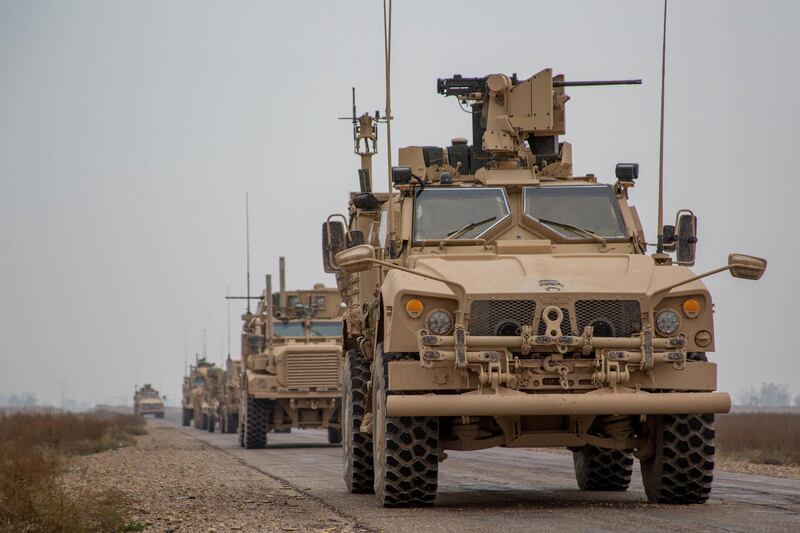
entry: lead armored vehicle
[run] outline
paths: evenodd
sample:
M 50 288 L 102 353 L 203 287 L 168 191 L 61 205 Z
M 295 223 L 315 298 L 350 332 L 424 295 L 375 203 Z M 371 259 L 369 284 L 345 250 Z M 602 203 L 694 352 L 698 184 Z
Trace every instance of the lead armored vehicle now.
M 267 275 L 267 288 L 263 293 L 255 314 L 245 314 L 242 339 L 243 347 L 242 402 L 240 409 L 240 443 L 247 448 L 262 448 L 266 445 L 268 431 L 287 432 L 293 428 L 327 428 L 329 443 L 341 442 L 340 424 L 342 311 L 339 290 L 318 284 L 309 290 L 286 291 L 284 258 L 280 259 L 280 292 L 272 294 L 271 278 Z
M 638 175 L 638 164 L 617 164 L 615 181 L 607 184 L 593 175 L 573 175 L 571 145 L 559 139 L 565 132 L 566 87 L 617 82 L 568 82 L 546 69 L 525 80 L 498 74 L 475 78 L 454 77 L 438 81 L 439 93 L 457 98 L 472 114 L 473 145 L 458 137 L 448 147 L 414 146 L 399 149 L 399 165 L 391 171 L 391 195 L 372 193 L 369 182 L 369 148 L 359 148 L 368 115 L 354 119 L 357 153 L 362 157 L 361 192 L 351 194 L 347 216 L 333 215 L 323 224 L 323 258 L 326 271 L 334 273 L 345 301 L 343 400 L 345 481 L 350 492 L 375 492 L 386 506 L 431 505 L 436 497 L 438 469 L 448 450 L 476 450 L 495 447 L 563 447 L 572 450 L 578 487 L 584 490 L 626 491 L 638 457 L 650 502 L 704 503 L 711 489 L 714 461 L 714 414 L 730 410 L 730 395 L 717 391 L 717 368 L 707 355 L 715 350 L 712 296 L 700 278 L 728 269 L 735 277 L 758 280 L 767 265 L 763 259 L 732 253 L 726 266 L 697 276 L 688 267 L 694 263 L 697 218 L 689 211 L 680 211 L 673 226 L 664 226 L 663 253 L 646 254 L 647 244 L 637 212 L 628 201 Z
M 143 417 L 147 415 L 152 415 L 156 418 L 164 418 L 164 403 L 158 392 L 149 384 L 145 384 L 135 392 L 134 401 L 134 415 Z

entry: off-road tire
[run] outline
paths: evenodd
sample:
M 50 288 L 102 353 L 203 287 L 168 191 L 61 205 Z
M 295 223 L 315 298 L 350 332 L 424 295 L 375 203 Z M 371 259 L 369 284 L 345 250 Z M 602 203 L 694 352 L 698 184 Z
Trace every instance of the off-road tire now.
M 573 452 L 573 459 L 577 483 L 581 490 L 590 491 L 626 491 L 630 484 L 634 463 L 633 452 L 629 450 L 606 449 L 591 445 L 586 445 L 579 450 Z
M 247 449 L 262 449 L 266 447 L 271 414 L 273 408 L 272 401 L 263 399 L 258 399 L 248 396 L 246 400 L 246 413 L 244 427 L 244 447 Z
M 208 415 L 207 419 L 208 417 L 207 429 L 209 433 L 213 433 L 215 432 L 216 422 L 216 418 L 215 414 L 211 413 L 213 414 Z
M 237 424 L 238 440 L 239 446 L 243 448 L 244 448 L 245 444 L 244 439 L 244 428 L 242 424 L 240 423 L 241 424 Z
M 226 429 L 226 433 L 236 433 L 238 426 L 238 414 L 229 414 L 227 418 Z
M 335 425 L 327 428 L 328 434 L 328 442 L 331 444 L 340 444 L 342 440 L 342 434 L 340 422 L 341 418 L 341 406 L 334 413 L 331 418 L 329 423 Z
M 438 475 L 439 421 L 438 417 L 385 417 L 385 411 L 388 382 L 388 363 L 392 361 L 412 358 L 408 354 L 382 353 L 382 345 L 379 345 L 372 383 L 373 389 L 373 428 L 374 490 L 385 507 L 414 507 L 429 506 L 433 504 L 436 496 Z
M 208 415 L 204 413 L 201 416 L 200 423 L 200 427 L 199 429 L 203 430 L 207 430 L 209 421 L 208 419 Z
M 712 487 L 715 449 L 714 414 L 696 414 L 694 415 L 659 415 L 655 417 L 654 454 L 641 462 L 642 476 L 646 494 L 650 503 L 687 504 L 704 503 L 708 498 Z
M 368 383 L 371 378 L 370 363 L 357 348 L 346 351 L 343 377 L 342 396 L 342 424 L 341 428 L 343 449 L 344 467 L 344 479 L 348 492 L 359 494 L 373 493 L 374 489 L 373 462 L 373 448 L 372 435 L 361 432 L 361 425 L 365 414 L 368 401 Z

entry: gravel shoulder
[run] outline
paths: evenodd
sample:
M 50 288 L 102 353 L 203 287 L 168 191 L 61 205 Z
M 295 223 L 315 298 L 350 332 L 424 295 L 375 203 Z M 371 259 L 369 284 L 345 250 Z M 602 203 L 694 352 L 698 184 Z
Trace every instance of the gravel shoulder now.
M 78 491 L 101 492 L 121 491 L 131 510 L 129 520 L 145 525 L 145 531 L 173 532 L 186 531 L 297 531 L 340 532 L 363 531 L 353 519 L 342 514 L 323 503 L 260 471 L 246 465 L 234 457 L 168 426 L 148 424 L 148 434 L 137 438 L 135 445 L 77 459 L 71 463 L 65 480 L 68 487 Z

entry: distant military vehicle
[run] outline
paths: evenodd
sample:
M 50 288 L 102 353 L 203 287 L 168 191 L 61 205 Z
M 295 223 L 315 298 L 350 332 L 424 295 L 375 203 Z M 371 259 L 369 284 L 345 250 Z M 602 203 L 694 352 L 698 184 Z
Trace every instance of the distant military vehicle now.
M 143 417 L 147 415 L 154 415 L 155 418 L 164 418 L 164 403 L 158 392 L 149 384 L 145 384 L 135 392 L 134 399 L 134 415 Z
M 237 433 L 239 424 L 239 408 L 241 401 L 241 388 L 242 360 L 232 360 L 229 355 L 226 361 L 226 369 L 225 369 L 220 390 L 218 406 L 218 416 L 221 433 Z
M 247 448 L 262 448 L 266 445 L 268 431 L 287 431 L 293 428 L 328 428 L 328 442 L 337 443 L 341 440 L 340 426 L 341 334 L 341 298 L 337 289 L 318 284 L 311 290 L 286 291 L 284 260 L 280 259 L 280 290 L 278 294 L 272 294 L 271 278 L 267 275 L 267 285 L 255 313 L 243 315 L 243 345 L 242 404 L 240 408 L 240 443 Z
M 565 447 L 573 451 L 577 483 L 582 490 L 627 490 L 636 456 L 640 461 L 647 498 L 655 503 L 701 503 L 709 497 L 714 465 L 714 414 L 730 410 L 730 396 L 716 390 L 716 365 L 706 358 L 715 348 L 712 298 L 700 278 L 728 269 L 735 278 L 758 279 L 767 267 L 763 259 L 732 253 L 725 267 L 694 275 L 697 218 L 688 210 L 679 211 L 675 226 L 664 226 L 664 252 L 646 256 L 646 240 L 636 209 L 627 202 L 638 173 L 638 164 L 618 163 L 615 184 L 601 184 L 594 175 L 574 176 L 570 144 L 558 139 L 565 131 L 566 87 L 616 84 L 622 82 L 570 82 L 546 69 L 525 80 L 498 74 L 475 78 L 456 76 L 438 81 L 438 92 L 471 107 L 473 145 L 457 137 L 449 147 L 413 146 L 399 150 L 399 165 L 391 170 L 392 194 L 374 194 L 368 185 L 370 148 L 360 148 L 363 126 L 375 120 L 366 114 L 354 121 L 357 151 L 362 160 L 360 193 L 351 193 L 348 216 L 330 216 L 323 227 L 323 259 L 326 272 L 334 272 L 347 305 L 343 343 L 346 355 L 343 383 L 345 481 L 350 492 L 376 492 L 385 506 L 432 505 L 437 491 L 438 466 L 449 450 L 475 450 L 493 447 Z
M 196 364 L 191 367 L 189 381 L 191 385 L 190 398 L 192 409 L 192 418 L 194 427 L 203 430 L 214 431 L 216 424 L 216 418 L 218 398 L 223 375 L 223 370 L 204 358 L 198 358 Z

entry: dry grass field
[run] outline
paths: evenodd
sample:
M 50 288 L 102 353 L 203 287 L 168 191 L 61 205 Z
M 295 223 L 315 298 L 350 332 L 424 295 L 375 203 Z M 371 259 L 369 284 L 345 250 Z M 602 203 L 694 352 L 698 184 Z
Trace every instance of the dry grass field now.
M 86 414 L 52 413 L 43 414 L 21 413 L 0 415 L 0 531 L 61 532 L 106 531 L 137 531 L 137 524 L 126 523 L 124 517 L 126 503 L 119 493 L 110 490 L 100 494 L 75 494 L 65 488 L 61 478 L 70 457 L 101 452 L 131 443 L 135 435 L 145 434 L 144 422 L 137 417 L 105 412 Z
M 718 454 L 723 458 L 772 465 L 800 465 L 800 413 L 776 412 L 749 412 L 720 415 L 716 418 L 716 438 Z

